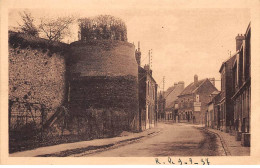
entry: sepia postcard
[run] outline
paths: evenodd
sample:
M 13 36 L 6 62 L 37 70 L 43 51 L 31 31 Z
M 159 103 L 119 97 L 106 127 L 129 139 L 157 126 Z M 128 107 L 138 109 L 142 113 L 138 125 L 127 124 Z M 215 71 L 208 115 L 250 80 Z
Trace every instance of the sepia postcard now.
M 249 1 L 245 0 L 213 1 L 200 0 L 196 1 L 180 0 L 167 1 L 147 0 L 120 1 L 116 0 L 84 0 L 30 1 L 2 0 L 1 6 L 1 113 L 0 164 L 50 164 L 147 165 L 245 165 L 260 164 L 259 108 L 260 82 L 260 1 L 256 0 Z

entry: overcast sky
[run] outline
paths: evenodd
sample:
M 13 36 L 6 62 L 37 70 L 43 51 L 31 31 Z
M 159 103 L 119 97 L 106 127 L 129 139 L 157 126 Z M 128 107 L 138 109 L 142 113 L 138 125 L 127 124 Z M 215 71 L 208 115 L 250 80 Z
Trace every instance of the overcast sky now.
M 235 38 L 237 34 L 244 34 L 250 21 L 250 11 L 246 9 L 205 9 L 199 8 L 185 9 L 171 8 L 171 6 L 161 8 L 153 6 L 137 6 L 132 4 L 124 6 L 110 5 L 103 7 L 99 5 L 93 5 L 84 9 L 70 10 L 50 9 L 46 10 L 40 9 L 28 9 L 36 19 L 44 16 L 51 17 L 75 14 L 81 17 L 88 17 L 103 14 L 109 14 L 120 18 L 125 21 L 128 31 L 128 41 L 136 44 L 140 40 L 143 64 L 148 64 L 148 58 L 144 59 L 148 54 L 149 49 L 153 49 L 153 58 L 152 63 L 153 75 L 162 90 L 162 79 L 165 75 L 166 82 L 165 87 L 166 89 L 175 83 L 173 82 L 184 81 L 186 86 L 193 81 L 194 74 L 198 75 L 199 79 L 214 77 L 220 81 L 219 69 L 223 61 L 229 57 L 228 51 L 235 52 Z M 24 9 L 16 10 L 9 10 L 9 26 L 16 26 L 19 21 L 19 16 L 18 12 Z M 77 25 L 73 25 L 73 29 L 74 35 L 68 40 L 70 42 L 77 40 Z M 217 88 L 220 89 L 220 83 L 218 80 L 216 83 Z

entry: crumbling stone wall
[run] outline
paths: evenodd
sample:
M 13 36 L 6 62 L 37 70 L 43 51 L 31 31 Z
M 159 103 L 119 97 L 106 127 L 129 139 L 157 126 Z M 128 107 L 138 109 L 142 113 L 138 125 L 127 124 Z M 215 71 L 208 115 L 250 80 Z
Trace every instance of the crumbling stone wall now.
M 64 53 L 65 44 L 48 44 L 47 40 L 36 38 L 22 34 L 14 33 L 10 32 L 9 35 L 9 99 L 11 100 L 34 103 L 38 103 L 43 104 L 48 108 L 55 109 L 60 106 L 61 106 L 65 97 L 65 81 L 66 65 Z
M 15 151 L 25 147 L 27 142 L 29 146 L 32 140 L 42 139 L 43 135 L 43 125 L 56 111 L 59 107 L 63 106 L 66 99 L 66 51 L 67 45 L 62 43 L 49 43 L 47 40 L 26 35 L 21 33 L 9 32 L 9 98 L 9 129 L 10 151 Z M 47 133 L 53 130 L 48 128 L 46 131 Z

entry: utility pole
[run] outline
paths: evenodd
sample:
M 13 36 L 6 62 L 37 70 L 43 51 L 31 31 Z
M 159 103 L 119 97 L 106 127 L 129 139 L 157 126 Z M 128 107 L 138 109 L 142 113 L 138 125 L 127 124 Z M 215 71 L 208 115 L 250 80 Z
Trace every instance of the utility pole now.
M 163 99 L 164 97 L 164 93 L 165 81 L 165 76 L 163 76 Z
M 148 54 L 149 58 L 149 71 L 152 67 L 152 50 L 153 49 L 149 50 Z
M 150 63 L 150 67 L 152 70 L 153 62 L 153 49 L 151 49 L 150 52 L 150 62 L 149 65 Z
M 150 69 L 150 49 L 148 53 L 149 59 L 149 64 L 148 62 L 149 66 L 149 71 Z
M 165 94 L 164 96 L 165 92 L 164 94 L 165 80 L 165 76 L 163 76 L 163 91 L 162 102 L 163 110 L 164 120 L 166 120 L 165 106 L 165 98 L 164 100 Z

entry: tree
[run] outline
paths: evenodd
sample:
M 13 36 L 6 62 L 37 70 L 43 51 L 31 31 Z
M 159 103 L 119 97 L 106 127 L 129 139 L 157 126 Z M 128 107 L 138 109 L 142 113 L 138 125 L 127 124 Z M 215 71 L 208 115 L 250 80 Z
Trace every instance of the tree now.
M 34 19 L 31 14 L 31 13 L 25 11 L 22 13 L 20 13 L 20 15 L 23 21 L 23 24 L 22 25 L 18 23 L 19 24 L 18 31 L 20 31 L 27 34 L 34 36 L 38 36 L 39 35 L 39 31 L 37 27 L 34 24 Z
M 75 17 L 71 16 L 67 17 L 59 17 L 55 19 L 50 19 L 42 18 L 39 26 L 39 30 L 42 32 L 43 36 L 49 40 L 50 42 L 55 41 L 60 41 L 66 37 L 64 36 L 70 36 L 71 34 L 70 26 L 72 25 L 75 20 Z
M 124 22 L 120 19 L 113 16 L 107 15 L 101 15 L 91 18 L 84 18 L 79 20 L 79 26 L 80 30 L 79 35 L 80 33 L 81 40 L 102 39 L 109 39 L 114 40 L 127 41 L 127 28 Z

